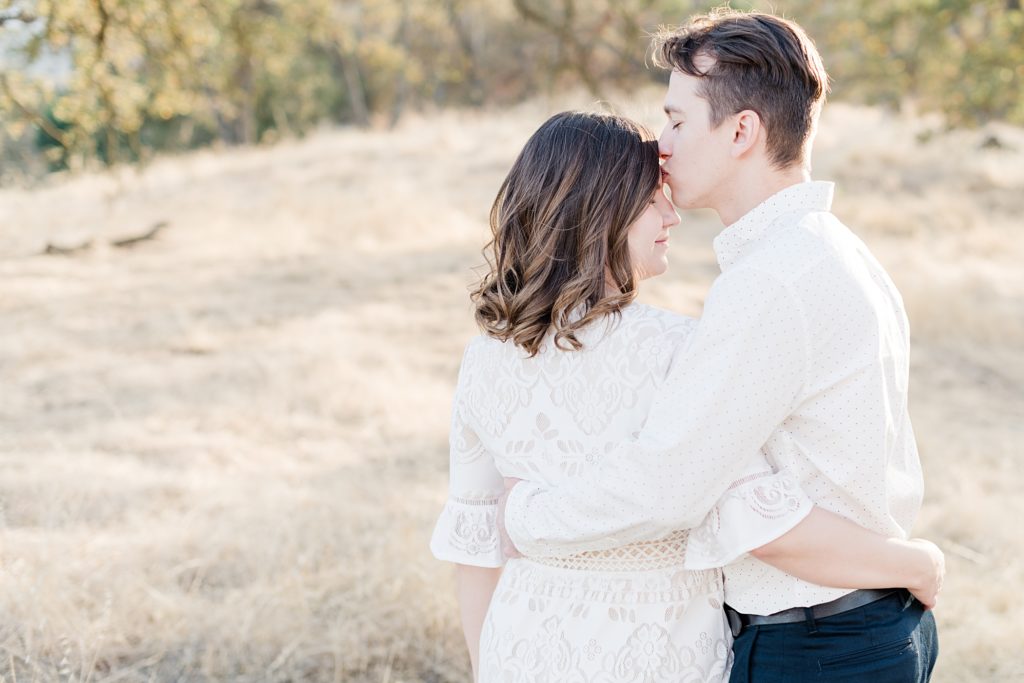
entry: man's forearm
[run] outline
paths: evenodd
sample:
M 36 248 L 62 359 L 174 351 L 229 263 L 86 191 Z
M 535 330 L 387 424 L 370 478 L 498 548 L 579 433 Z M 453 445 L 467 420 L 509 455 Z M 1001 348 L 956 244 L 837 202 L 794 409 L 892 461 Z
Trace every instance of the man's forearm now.
M 505 522 L 508 535 L 525 556 L 557 556 L 653 540 L 676 530 L 697 526 L 791 411 L 806 377 L 806 350 L 802 310 L 787 285 L 760 271 L 738 269 L 719 277 L 709 294 L 703 318 L 690 347 L 680 350 L 650 409 L 650 413 L 639 437 L 608 452 L 597 465 L 552 487 L 529 482 L 517 486 L 508 497 Z
M 722 492 L 726 490 L 735 474 L 721 467 L 714 468 L 701 488 L 680 489 L 674 493 L 665 490 L 666 483 L 686 474 L 662 470 L 660 479 L 643 472 L 644 468 L 638 457 L 630 466 L 629 473 L 647 477 L 650 483 L 646 485 L 651 494 L 647 498 L 618 496 L 616 491 L 606 489 L 599 495 L 584 488 L 579 481 L 571 481 L 555 488 L 531 482 L 523 482 L 513 487 L 505 501 L 503 527 L 515 548 L 525 556 L 565 556 L 582 552 L 606 550 L 638 542 L 659 539 L 675 530 L 696 526 L 713 506 Z M 608 477 L 606 481 L 617 481 L 617 477 Z M 648 466 L 649 471 L 656 472 L 656 467 Z M 664 487 L 656 493 L 655 486 Z

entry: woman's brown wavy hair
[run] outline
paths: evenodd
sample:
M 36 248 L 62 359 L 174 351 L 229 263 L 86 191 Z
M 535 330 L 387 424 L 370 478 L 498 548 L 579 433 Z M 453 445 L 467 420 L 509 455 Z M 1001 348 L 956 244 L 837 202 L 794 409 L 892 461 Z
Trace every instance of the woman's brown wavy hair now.
M 490 269 L 472 294 L 476 320 L 484 332 L 502 341 L 511 340 L 534 357 L 547 333 L 553 329 L 556 347 L 566 350 L 583 348 L 576 333 L 588 324 L 608 314 L 616 314 L 636 297 L 636 280 L 627 245 L 628 227 L 644 212 L 660 183 L 659 154 L 650 132 L 626 118 L 608 114 L 564 112 L 551 117 L 530 137 L 500 188 L 489 215 L 493 238 L 484 249 Z M 615 295 L 606 294 L 609 273 Z

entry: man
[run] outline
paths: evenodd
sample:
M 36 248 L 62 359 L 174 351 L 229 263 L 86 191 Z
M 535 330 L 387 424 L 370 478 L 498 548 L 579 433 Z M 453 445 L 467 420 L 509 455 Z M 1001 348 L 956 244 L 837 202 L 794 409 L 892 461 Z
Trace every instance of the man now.
M 521 482 L 509 490 L 504 514 L 510 550 L 529 556 L 567 555 L 661 537 L 673 529 L 696 527 L 760 448 L 776 466 L 790 470 L 816 504 L 882 534 L 905 538 L 919 510 L 923 492 L 920 466 L 907 409 L 908 329 L 901 298 L 886 273 L 860 241 L 830 213 L 833 185 L 809 181 L 810 146 L 829 83 L 814 44 L 796 24 L 770 15 L 722 10 L 697 19 L 659 42 L 657 63 L 672 70 L 664 105 L 668 120 L 659 140 L 665 179 L 677 207 L 715 209 L 726 226 L 713 245 L 722 271 L 708 294 L 700 326 L 660 393 L 640 437 L 606 457 L 596 469 L 557 487 Z M 801 581 L 757 559 L 787 552 L 779 541 L 725 567 L 727 610 L 736 640 L 732 680 L 927 681 L 935 663 L 937 643 L 933 616 L 904 591 L 853 591 L 828 588 Z

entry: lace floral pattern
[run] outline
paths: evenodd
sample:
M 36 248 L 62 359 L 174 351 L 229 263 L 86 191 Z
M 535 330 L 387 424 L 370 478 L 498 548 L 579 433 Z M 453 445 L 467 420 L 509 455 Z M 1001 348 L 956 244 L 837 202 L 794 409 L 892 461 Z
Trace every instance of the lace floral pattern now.
M 721 616 L 720 583 L 698 572 L 653 572 L 591 581 L 592 600 L 582 599 L 577 591 L 563 597 L 564 571 L 535 567 L 528 561 L 510 562 L 497 590 L 481 636 L 481 683 L 505 682 L 578 681 L 585 683 L 619 683 L 625 681 L 660 683 L 725 681 L 731 662 L 731 639 Z M 538 624 L 534 629 L 522 629 L 523 622 Z M 680 576 L 688 574 L 697 577 L 681 580 Z
M 775 477 L 773 472 L 767 472 L 751 481 L 742 481 L 734 483 L 730 489 L 723 497 L 722 504 L 735 497 L 749 506 L 751 510 L 766 518 L 775 519 L 791 513 L 799 508 L 803 495 L 794 478 L 788 475 Z
M 504 563 L 496 524 L 497 498 L 464 499 L 452 497 L 447 502 L 437 525 L 431 545 L 437 555 L 447 560 L 471 565 L 495 567 Z
M 483 456 L 486 452 L 481 441 L 474 430 L 458 415 L 453 423 L 450 435 L 450 442 L 452 457 L 460 464 L 467 464 Z M 457 405 L 454 410 L 459 411 L 463 410 L 462 405 Z
M 533 391 L 541 376 L 538 368 L 530 363 L 499 357 L 488 351 L 483 343 L 472 343 L 467 350 L 461 373 L 475 379 L 462 384 L 456 398 L 474 428 L 483 436 L 499 437 L 505 433 L 511 421 L 521 410 L 529 405 Z M 523 353 L 513 345 L 509 351 L 518 354 Z
M 492 552 L 497 548 L 498 538 L 494 532 L 495 524 L 495 509 L 493 505 L 478 511 L 460 511 L 456 513 L 449 541 L 453 547 L 470 555 L 478 555 Z
M 725 566 L 741 556 L 780 536 L 801 521 L 813 509 L 813 502 L 802 489 L 795 478 L 788 472 L 761 471 L 737 480 L 722 497 L 700 525 L 690 531 L 685 566 L 692 569 Z

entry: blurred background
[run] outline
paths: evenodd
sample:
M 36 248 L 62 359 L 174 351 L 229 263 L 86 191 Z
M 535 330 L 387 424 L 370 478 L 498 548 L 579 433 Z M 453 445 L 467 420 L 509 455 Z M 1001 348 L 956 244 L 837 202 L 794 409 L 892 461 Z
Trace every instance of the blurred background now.
M 448 408 L 462 347 L 475 332 L 467 290 L 480 272 L 490 202 L 523 142 L 551 113 L 565 109 L 613 110 L 659 130 L 665 73 L 649 66 L 649 34 L 714 5 L 668 0 L 361 0 L 0 0 L 0 681 L 466 681 L 469 677 L 449 566 L 432 560 L 426 544 L 446 493 Z M 868 243 L 902 289 L 913 329 L 911 406 L 927 480 L 926 504 L 914 533 L 934 539 L 947 553 L 949 574 L 938 612 L 942 651 L 934 681 L 1024 681 L 1020 600 L 1024 595 L 1024 466 L 1024 240 L 1024 14 L 1017 0 L 786 1 L 732 5 L 776 12 L 799 21 L 817 42 L 834 82 L 815 147 L 814 176 L 837 181 L 835 212 Z M 710 242 L 721 226 L 713 214 L 692 211 L 674 231 L 670 274 L 644 284 L 641 300 L 696 316 L 717 269 Z
M 254 144 L 304 134 L 325 123 L 393 128 L 407 111 L 502 106 L 578 86 L 592 99 L 662 81 L 664 75 L 647 67 L 644 35 L 662 24 L 677 23 L 711 4 L 676 0 L 553 0 L 422 0 L 414 2 L 318 0 L 79 0 L 4 0 L 1 9 L 3 72 L 0 82 L 4 179 L 56 170 L 145 160 L 160 152 L 224 145 Z M 838 2 L 795 0 L 770 5 L 737 3 L 798 18 L 816 40 L 835 81 L 834 98 L 939 113 L 949 125 L 974 125 L 994 120 L 1024 123 L 1024 31 L 1019 0 L 869 0 Z

